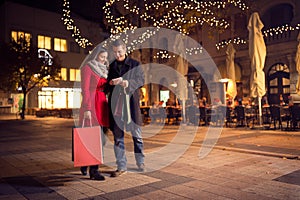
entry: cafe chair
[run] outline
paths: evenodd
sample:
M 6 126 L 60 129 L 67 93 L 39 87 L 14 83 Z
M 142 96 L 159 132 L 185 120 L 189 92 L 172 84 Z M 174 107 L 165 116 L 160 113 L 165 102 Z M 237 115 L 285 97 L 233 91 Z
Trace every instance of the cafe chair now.
M 282 120 L 281 116 L 280 107 L 276 105 L 271 105 L 269 109 L 270 109 L 270 116 L 271 114 L 270 118 L 271 116 L 270 121 L 271 119 L 270 123 L 272 124 L 273 123 L 275 131 L 277 127 L 278 126 L 276 126 L 278 122 L 278 124 L 280 129 L 282 129 Z
M 294 105 L 290 107 L 291 119 L 291 124 L 290 122 L 291 128 L 291 130 L 296 130 L 296 128 L 299 128 L 300 116 L 300 107 L 295 105 Z
M 201 122 L 204 122 L 203 126 L 204 125 L 208 125 L 209 120 L 208 115 L 209 114 L 207 108 L 203 107 L 200 107 L 199 110 L 200 115 L 199 118 L 199 125 L 201 125 Z
M 187 119 L 189 123 L 190 124 L 194 125 L 198 125 L 199 123 L 199 111 L 197 107 L 193 105 L 192 106 L 188 106 L 186 110 L 186 113 Z
M 244 106 L 236 106 L 234 110 L 235 110 L 236 120 L 237 121 L 236 124 L 237 127 L 244 127 L 246 123 L 245 108 Z
M 235 124 L 235 116 L 233 111 L 232 108 L 231 108 L 227 106 L 226 109 L 226 114 L 225 123 L 226 127 L 233 127 L 231 126 Z
M 180 114 L 178 113 L 177 109 L 170 106 L 171 107 L 167 107 L 166 109 L 167 117 L 167 124 L 178 124 L 179 120 L 179 118 Z

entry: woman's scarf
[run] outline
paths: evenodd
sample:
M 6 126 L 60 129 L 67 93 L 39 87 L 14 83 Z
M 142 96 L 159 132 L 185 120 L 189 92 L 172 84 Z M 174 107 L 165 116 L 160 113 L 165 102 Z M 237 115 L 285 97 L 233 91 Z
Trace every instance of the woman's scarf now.
M 99 62 L 95 60 L 92 60 L 88 62 L 88 64 L 92 70 L 94 72 L 100 77 L 102 77 L 106 79 L 107 77 L 108 71 L 107 66 L 102 64 Z

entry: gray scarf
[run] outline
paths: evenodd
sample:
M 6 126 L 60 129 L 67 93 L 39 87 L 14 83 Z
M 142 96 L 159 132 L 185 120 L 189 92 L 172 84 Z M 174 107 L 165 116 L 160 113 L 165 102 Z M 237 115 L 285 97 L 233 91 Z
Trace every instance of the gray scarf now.
M 104 65 L 99 62 L 95 60 L 92 60 L 88 62 L 88 64 L 92 70 L 94 72 L 99 76 L 105 78 L 105 79 L 107 78 L 108 70 L 106 65 Z

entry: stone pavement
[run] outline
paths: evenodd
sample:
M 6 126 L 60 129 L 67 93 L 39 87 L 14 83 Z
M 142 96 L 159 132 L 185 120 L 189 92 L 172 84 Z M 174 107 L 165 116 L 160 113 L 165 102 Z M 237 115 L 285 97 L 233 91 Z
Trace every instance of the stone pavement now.
M 145 173 L 136 173 L 133 168 L 125 175 L 115 178 L 111 178 L 108 173 L 104 173 L 106 178 L 104 182 L 90 180 L 88 176 L 82 176 L 71 160 L 71 131 L 75 120 L 48 117 L 40 118 L 29 116 L 24 120 L 16 120 L 15 116 L 0 116 L 0 199 L 118 199 L 261 199 L 300 199 L 300 132 L 294 131 L 289 132 L 277 130 L 254 130 L 247 128 L 221 128 L 221 135 L 213 149 L 204 158 L 198 158 L 201 147 L 210 147 L 214 140 L 205 133 L 214 133 L 214 127 L 168 126 L 148 125 L 143 128 L 146 158 L 146 166 L 150 166 Z M 114 169 L 114 158 L 109 152 L 105 150 L 106 165 L 101 166 L 100 170 L 106 172 Z M 129 159 L 132 148 L 131 140 L 126 134 L 126 146 Z M 108 140 L 112 141 L 111 133 Z

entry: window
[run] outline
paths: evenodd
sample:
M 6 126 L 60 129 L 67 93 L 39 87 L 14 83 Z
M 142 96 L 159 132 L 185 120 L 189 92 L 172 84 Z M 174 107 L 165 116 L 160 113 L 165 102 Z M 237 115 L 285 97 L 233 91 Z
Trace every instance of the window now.
M 80 81 L 80 70 L 78 69 L 70 69 L 70 81 Z
M 11 31 L 11 39 L 19 43 L 22 40 L 20 39 L 25 39 L 28 44 L 30 45 L 31 35 L 31 34 L 26 32 L 20 31 Z
M 46 108 L 50 109 L 61 108 L 80 108 L 81 100 L 81 89 L 75 88 L 61 88 L 43 87 L 38 93 L 38 102 L 39 108 Z
M 67 41 L 65 39 L 55 38 L 54 39 L 54 50 L 56 51 L 67 52 Z
M 61 75 L 61 80 L 62 80 L 66 81 L 67 79 L 67 69 L 65 68 L 61 68 L 60 77 Z
M 40 35 L 38 35 L 38 48 L 46 49 L 50 50 L 51 48 L 51 37 Z

